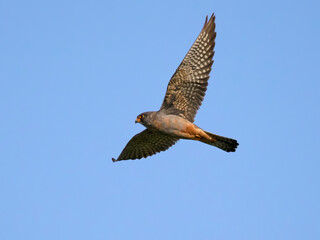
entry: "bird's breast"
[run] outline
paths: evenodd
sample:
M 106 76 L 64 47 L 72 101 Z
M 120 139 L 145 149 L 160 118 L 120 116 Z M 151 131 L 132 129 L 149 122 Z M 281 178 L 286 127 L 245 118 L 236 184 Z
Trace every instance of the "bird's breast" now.
M 182 138 L 191 138 L 191 132 L 195 131 L 196 126 L 194 124 L 187 120 L 183 118 L 176 115 L 159 115 L 161 116 L 157 116 L 153 122 L 153 126 L 156 130 L 164 133 L 170 135 Z

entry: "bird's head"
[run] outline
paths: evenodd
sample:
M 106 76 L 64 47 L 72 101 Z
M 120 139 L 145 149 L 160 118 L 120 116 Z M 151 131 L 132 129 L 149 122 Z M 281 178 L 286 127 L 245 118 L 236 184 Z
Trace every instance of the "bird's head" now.
M 145 126 L 146 127 L 151 126 L 152 122 L 152 117 L 154 112 L 146 112 L 139 114 L 136 119 L 135 122 L 135 123 L 139 123 Z

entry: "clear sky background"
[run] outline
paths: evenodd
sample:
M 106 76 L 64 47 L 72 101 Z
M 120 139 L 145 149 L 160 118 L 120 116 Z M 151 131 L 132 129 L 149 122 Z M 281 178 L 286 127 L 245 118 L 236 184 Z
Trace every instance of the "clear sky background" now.
M 56 240 L 61 239 L 249 239 L 320 239 L 320 157 L 319 56 L 320 28 L 319 1 L 215 1 L 34 1 L 0 1 L 0 239 Z M 163 100 L 168 81 L 202 28 L 206 15 L 216 14 L 217 35 L 213 68 L 206 97 L 198 113 L 195 123 L 206 130 L 238 140 L 240 144 L 237 153 L 227 153 L 208 145 L 197 142 L 182 140 L 166 152 L 141 160 L 113 163 L 110 158 L 117 157 L 130 138 L 145 128 L 133 122 L 137 115 L 147 110 L 158 110 Z

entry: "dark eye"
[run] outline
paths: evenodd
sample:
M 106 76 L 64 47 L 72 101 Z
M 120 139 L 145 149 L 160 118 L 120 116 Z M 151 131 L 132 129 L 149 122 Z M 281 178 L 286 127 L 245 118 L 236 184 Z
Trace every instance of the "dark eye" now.
M 145 118 L 144 117 L 144 115 L 141 115 L 141 119 Z

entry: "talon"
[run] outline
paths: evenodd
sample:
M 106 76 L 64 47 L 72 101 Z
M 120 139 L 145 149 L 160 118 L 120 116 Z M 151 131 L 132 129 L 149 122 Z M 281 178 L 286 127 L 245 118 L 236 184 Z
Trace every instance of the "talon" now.
M 201 136 L 199 135 L 195 135 L 195 139 L 197 140 L 201 139 Z

